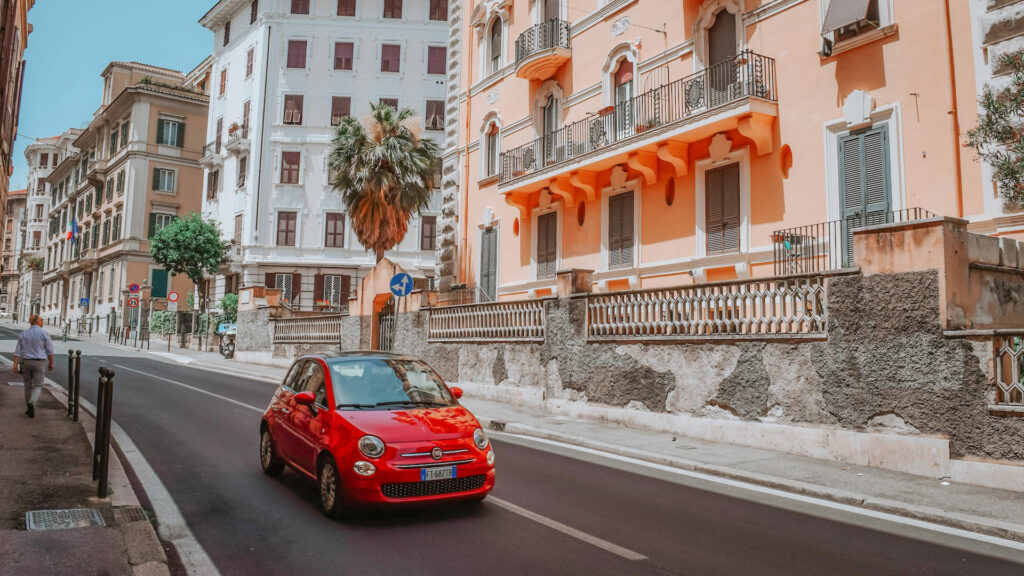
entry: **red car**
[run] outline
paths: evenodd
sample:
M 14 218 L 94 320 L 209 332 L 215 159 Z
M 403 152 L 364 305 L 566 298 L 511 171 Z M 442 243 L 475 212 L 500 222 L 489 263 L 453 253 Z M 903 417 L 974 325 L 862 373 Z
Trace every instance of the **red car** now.
M 329 516 L 337 516 L 346 508 L 456 500 L 483 500 L 494 486 L 494 454 L 487 437 L 475 417 L 458 402 L 462 390 L 448 387 L 426 363 L 414 357 L 375 352 L 308 355 L 296 360 L 276 392 L 260 423 L 260 458 L 264 473 L 276 477 L 286 465 L 318 481 L 322 511 Z

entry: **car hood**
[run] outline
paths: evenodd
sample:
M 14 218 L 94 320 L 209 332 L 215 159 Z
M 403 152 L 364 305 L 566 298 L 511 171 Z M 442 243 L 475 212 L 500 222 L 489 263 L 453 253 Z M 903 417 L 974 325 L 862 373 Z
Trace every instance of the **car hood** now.
M 438 440 L 468 437 L 479 424 L 473 415 L 461 405 L 452 407 L 400 410 L 368 410 L 364 411 L 346 410 L 340 412 L 341 416 L 364 433 L 375 435 L 387 443 L 415 442 L 429 440 Z

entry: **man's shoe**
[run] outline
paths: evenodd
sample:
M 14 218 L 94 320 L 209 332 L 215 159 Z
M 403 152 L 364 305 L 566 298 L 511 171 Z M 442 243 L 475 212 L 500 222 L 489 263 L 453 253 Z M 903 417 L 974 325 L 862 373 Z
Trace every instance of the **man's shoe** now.
M 30 418 L 34 418 L 35 411 L 34 409 L 34 405 L 32 404 L 28 404 L 28 408 L 27 413 Z

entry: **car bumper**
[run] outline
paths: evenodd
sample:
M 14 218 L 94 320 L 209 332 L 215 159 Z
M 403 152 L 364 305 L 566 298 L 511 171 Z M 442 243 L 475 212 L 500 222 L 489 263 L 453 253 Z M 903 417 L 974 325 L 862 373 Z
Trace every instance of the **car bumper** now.
M 420 481 L 420 469 L 399 470 L 389 463 L 375 463 L 378 468 L 377 473 L 369 477 L 356 474 L 351 465 L 342 473 L 343 491 L 346 504 L 353 507 L 395 507 L 436 502 L 475 500 L 485 497 L 494 487 L 495 477 L 494 467 L 482 460 L 471 464 L 456 465 L 456 478 L 443 480 Z

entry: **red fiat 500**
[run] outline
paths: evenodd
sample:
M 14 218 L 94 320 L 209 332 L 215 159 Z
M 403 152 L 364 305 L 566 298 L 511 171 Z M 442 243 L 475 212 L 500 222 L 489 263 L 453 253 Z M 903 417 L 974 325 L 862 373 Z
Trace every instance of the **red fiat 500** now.
M 264 473 L 273 476 L 280 474 L 286 464 L 318 481 L 322 511 L 336 517 L 344 508 L 451 500 L 483 500 L 494 486 L 494 454 L 487 437 L 474 416 L 457 402 L 462 390 L 448 387 L 436 372 L 418 358 L 376 352 L 305 356 L 297 359 L 276 392 L 261 422 L 260 460 Z

